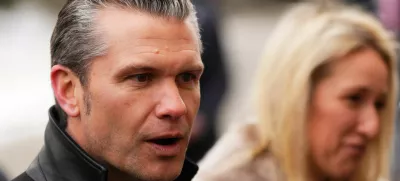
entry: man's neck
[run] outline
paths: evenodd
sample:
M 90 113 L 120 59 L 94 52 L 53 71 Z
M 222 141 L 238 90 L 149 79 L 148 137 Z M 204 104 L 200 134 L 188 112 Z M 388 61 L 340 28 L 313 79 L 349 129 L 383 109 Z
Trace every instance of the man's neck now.
M 141 180 L 123 172 L 116 168 L 112 166 L 109 166 L 108 169 L 108 177 L 107 181 L 143 181 L 145 180 Z

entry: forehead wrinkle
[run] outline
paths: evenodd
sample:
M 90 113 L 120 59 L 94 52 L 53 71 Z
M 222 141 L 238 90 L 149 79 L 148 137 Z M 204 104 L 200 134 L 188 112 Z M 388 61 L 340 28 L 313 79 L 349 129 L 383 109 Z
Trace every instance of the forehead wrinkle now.
M 164 46 L 161 48 L 169 47 L 167 48 L 178 47 L 192 47 L 192 49 L 198 50 L 199 48 L 199 47 L 198 43 L 191 43 L 191 40 L 182 38 L 180 39 L 170 39 L 160 38 L 151 37 L 147 38 L 136 38 L 135 42 L 132 44 L 135 46 L 157 46 L 155 47 Z
M 178 38 L 180 39 L 172 38 L 164 38 L 150 37 L 151 36 L 147 37 L 137 38 L 137 40 L 154 40 L 158 41 L 156 40 L 161 41 L 190 41 L 190 39 L 188 38 Z
M 167 45 L 170 49 L 170 45 L 172 47 L 193 47 L 193 49 L 197 49 L 197 45 L 192 44 L 187 42 L 187 41 L 172 40 L 168 40 L 162 41 L 164 40 L 158 40 L 158 39 L 153 41 L 153 40 L 148 39 L 148 41 L 143 41 L 143 39 L 141 40 L 135 40 L 135 41 L 132 45 L 139 47 L 146 46 L 155 46 L 153 47 L 163 46 L 164 49 Z
M 180 49 L 166 50 L 154 48 L 147 50 L 134 50 L 133 53 L 137 54 L 135 55 L 148 54 L 155 55 L 159 55 L 168 56 L 166 55 L 168 52 L 171 53 L 186 52 L 190 52 L 197 53 L 197 51 L 190 49 L 183 49 L 185 50 Z M 159 53 L 155 53 L 154 50 L 157 50 L 158 52 Z
M 142 49 L 134 49 L 130 55 L 126 55 L 123 59 L 129 58 L 130 59 L 135 59 L 139 63 L 143 62 L 156 61 L 157 57 L 161 56 L 163 57 L 176 59 L 183 60 L 192 60 L 196 62 L 199 57 L 200 57 L 199 53 L 195 50 L 191 49 L 172 49 L 167 50 L 155 48 L 146 48 Z M 158 50 L 158 53 L 154 52 L 154 50 Z M 183 53 L 179 55 L 175 53 Z M 177 62 L 181 62 L 183 61 L 179 61 Z M 134 57 L 137 56 L 136 58 Z M 201 63 L 201 58 L 200 61 Z
M 135 46 L 137 48 L 147 48 L 145 47 L 150 48 L 164 48 L 168 47 L 168 49 L 172 48 L 170 46 L 166 46 L 166 45 L 160 47 L 160 45 L 158 44 L 156 45 L 155 43 L 154 45 L 150 44 L 146 45 L 140 44 L 133 44 L 133 46 Z M 176 48 L 177 47 L 181 48 L 181 47 L 188 47 L 186 46 L 190 44 L 179 44 L 179 46 L 172 46 Z M 191 49 L 195 49 L 194 47 Z M 186 48 L 183 48 L 184 49 Z

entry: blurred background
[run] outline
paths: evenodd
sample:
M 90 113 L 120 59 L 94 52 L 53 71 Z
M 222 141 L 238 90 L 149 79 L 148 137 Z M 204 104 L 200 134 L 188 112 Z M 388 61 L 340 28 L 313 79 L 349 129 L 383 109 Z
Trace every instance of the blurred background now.
M 25 170 L 36 155 L 43 144 L 44 129 L 48 120 L 47 113 L 48 108 L 54 103 L 49 77 L 50 69 L 50 37 L 56 21 L 57 14 L 65 0 L 0 0 L 0 112 L 0 168 L 6 177 L 11 179 Z M 249 100 L 250 90 L 254 72 L 261 55 L 265 41 L 284 9 L 296 0 L 194 0 L 199 13 L 200 23 L 203 30 L 203 41 L 205 41 L 205 52 L 203 56 L 207 69 L 202 80 L 202 103 L 191 147 L 189 152 L 197 161 L 224 131 L 233 123 L 248 120 L 251 114 Z M 378 2 L 370 0 L 348 0 L 349 3 L 358 3 L 373 13 L 378 13 Z M 393 3 L 399 0 L 385 0 Z

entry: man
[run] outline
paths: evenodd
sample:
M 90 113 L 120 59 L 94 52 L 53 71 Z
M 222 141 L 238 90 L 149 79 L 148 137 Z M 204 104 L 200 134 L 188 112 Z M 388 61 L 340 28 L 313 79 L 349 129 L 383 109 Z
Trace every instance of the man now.
M 189 0 L 69 0 L 61 11 L 51 41 L 51 55 L 52 59 L 51 82 L 57 104 L 49 110 L 49 121 L 45 134 L 45 145 L 28 169 L 13 181 L 153 181 L 191 180 L 199 168 L 185 158 L 191 128 L 199 107 L 200 99 L 199 80 L 203 70 L 203 65 L 200 57 L 201 45 L 198 26 L 193 6 Z

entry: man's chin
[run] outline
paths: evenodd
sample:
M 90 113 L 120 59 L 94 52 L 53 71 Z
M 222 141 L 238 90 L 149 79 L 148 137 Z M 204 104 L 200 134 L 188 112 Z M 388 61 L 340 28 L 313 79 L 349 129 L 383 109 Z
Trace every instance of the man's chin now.
M 176 159 L 168 160 L 170 159 L 165 160 L 165 159 L 161 160 L 156 163 L 150 163 L 145 165 L 141 168 L 142 170 L 140 175 L 136 175 L 136 177 L 139 177 L 139 180 L 150 181 L 172 181 L 176 179 L 180 174 L 182 170 L 184 160 L 182 160 L 175 158 Z
M 149 175 L 149 177 L 143 178 L 143 181 L 172 181 L 176 179 L 179 175 L 179 173 L 175 174 L 171 173 L 166 174 L 164 173 L 165 174 L 155 175 Z
M 146 173 L 145 175 L 137 176 L 138 180 L 149 181 L 172 181 L 176 179 L 180 174 L 180 171 L 165 170 L 161 172 L 156 172 Z

